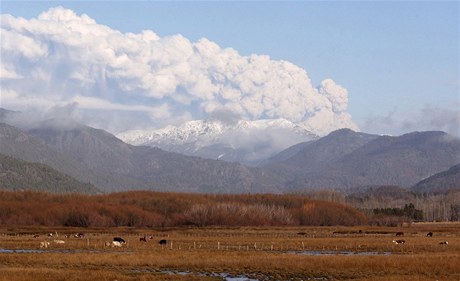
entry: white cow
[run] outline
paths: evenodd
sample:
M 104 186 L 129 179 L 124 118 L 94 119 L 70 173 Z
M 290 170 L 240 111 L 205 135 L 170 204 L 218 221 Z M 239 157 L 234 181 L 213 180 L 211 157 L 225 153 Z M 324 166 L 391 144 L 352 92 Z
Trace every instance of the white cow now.
M 63 240 L 54 240 L 52 241 L 56 244 L 65 244 L 65 241 Z
M 50 244 L 51 243 L 47 241 L 44 241 L 40 242 L 40 248 L 48 248 L 48 247 Z
M 122 242 L 116 241 L 112 241 L 112 247 L 122 247 Z

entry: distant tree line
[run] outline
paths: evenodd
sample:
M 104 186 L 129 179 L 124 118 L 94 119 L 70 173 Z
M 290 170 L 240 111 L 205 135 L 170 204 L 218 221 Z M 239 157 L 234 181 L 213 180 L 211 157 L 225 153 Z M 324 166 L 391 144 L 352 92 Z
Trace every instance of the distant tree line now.
M 96 195 L 64 194 L 60 195 L 29 191 L 12 192 L 8 191 L 0 191 L 0 225 L 32 225 L 55 226 L 88 227 L 114 227 L 118 226 L 145 227 L 191 226 L 195 227 L 216 226 L 285 226 L 308 225 L 362 225 L 368 222 L 366 215 L 352 207 L 336 203 L 314 200 L 304 195 L 276 195 L 266 194 L 244 195 L 190 194 L 180 193 L 167 193 L 144 191 L 136 191 Z
M 303 193 L 313 199 L 327 201 L 352 206 L 364 212 L 368 216 L 370 224 L 387 225 L 396 225 L 404 222 L 417 221 L 460 221 L 460 190 L 447 190 L 443 192 L 431 193 L 422 192 L 418 193 L 402 188 L 398 188 L 390 192 L 384 193 L 371 191 L 361 194 L 346 194 L 345 192 L 330 190 L 314 190 Z
M 374 216 L 375 215 L 385 215 L 392 216 L 405 217 L 412 220 L 418 221 L 422 221 L 423 219 L 423 212 L 420 210 L 415 209 L 415 206 L 411 203 L 409 204 L 405 204 L 404 208 L 379 208 L 373 209 Z

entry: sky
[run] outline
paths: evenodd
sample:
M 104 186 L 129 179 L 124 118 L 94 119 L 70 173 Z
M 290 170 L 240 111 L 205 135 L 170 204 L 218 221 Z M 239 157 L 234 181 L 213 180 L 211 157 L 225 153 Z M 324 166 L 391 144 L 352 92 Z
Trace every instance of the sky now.
M 173 2 L 159 1 L 1 1 L 1 107 L 14 110 L 36 109 L 53 113 L 61 112 L 115 133 L 134 128 L 160 127 L 196 119 L 204 119 L 224 113 L 248 120 L 283 118 L 301 125 L 320 135 L 344 127 L 371 133 L 398 135 L 417 130 L 442 130 L 460 137 L 459 1 L 363 1 L 200 1 Z

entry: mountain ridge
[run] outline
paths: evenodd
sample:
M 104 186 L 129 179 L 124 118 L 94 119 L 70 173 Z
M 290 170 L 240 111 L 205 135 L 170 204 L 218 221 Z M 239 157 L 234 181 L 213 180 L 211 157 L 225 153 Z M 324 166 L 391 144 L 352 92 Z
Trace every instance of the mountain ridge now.
M 213 159 L 185 155 L 147 146 L 134 146 L 126 143 L 106 131 L 83 125 L 73 124 L 68 129 L 64 126 L 69 122 L 48 120 L 26 131 L 0 122 L 0 153 L 28 161 L 44 163 L 83 182 L 90 182 L 102 190 L 107 191 L 142 189 L 165 191 L 179 191 L 217 193 L 279 193 L 321 188 L 332 189 L 350 189 L 359 187 L 381 185 L 409 187 L 421 180 L 444 170 L 460 162 L 460 140 L 443 132 L 414 132 L 398 136 L 381 136 L 357 132 L 347 129 L 338 130 L 318 139 L 296 144 L 283 151 L 256 167 L 252 167 L 233 162 L 228 162 L 219 156 Z
M 170 125 L 161 129 L 141 130 L 134 130 L 121 133 L 115 136 L 130 144 L 156 147 L 172 152 L 212 159 L 220 159 L 231 162 L 239 162 L 246 165 L 255 166 L 269 155 L 273 155 L 287 147 L 301 141 L 316 139 L 319 137 L 303 127 L 284 119 L 273 119 L 250 121 L 243 120 L 228 122 L 215 119 L 199 120 L 190 121 L 178 126 Z

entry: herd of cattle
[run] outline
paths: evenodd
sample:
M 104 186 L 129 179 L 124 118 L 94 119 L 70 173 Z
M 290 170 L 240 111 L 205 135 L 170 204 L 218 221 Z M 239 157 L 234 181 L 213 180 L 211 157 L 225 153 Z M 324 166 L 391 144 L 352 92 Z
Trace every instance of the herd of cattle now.
M 40 248 L 48 248 L 51 244 L 51 242 L 55 244 L 65 244 L 65 240 L 55 239 L 59 237 L 56 231 L 56 234 L 50 233 L 48 235 L 48 241 L 40 241 Z M 106 241 L 104 244 L 105 247 L 122 247 L 127 243 L 124 239 L 120 237 L 114 237 L 112 241 Z M 147 238 L 144 234 L 144 236 L 139 238 L 139 242 L 146 242 L 149 240 L 155 239 L 151 236 Z M 407 242 L 403 239 L 396 239 L 391 242 L 397 244 L 404 244 Z M 84 238 L 85 235 L 82 233 L 77 233 L 72 236 L 75 238 Z M 167 244 L 167 240 L 162 239 L 158 241 L 158 244 L 163 246 Z M 405 233 L 401 232 L 397 232 L 396 235 L 398 237 L 403 237 Z M 448 241 L 442 241 L 438 243 L 441 245 L 448 245 Z M 433 237 L 433 232 L 428 232 L 425 237 Z M 64 235 L 65 238 L 70 238 L 70 235 Z M 39 235 L 35 235 L 32 237 L 36 238 L 40 237 Z
M 59 237 L 58 233 L 56 232 L 55 234 L 51 233 L 47 234 L 48 240 L 41 241 L 39 245 L 41 249 L 42 248 L 47 248 L 52 244 L 50 243 L 59 244 L 65 244 L 65 240 L 55 239 Z M 106 241 L 104 244 L 105 247 L 121 247 L 126 244 L 126 242 L 123 238 L 119 237 L 114 237 L 112 241 Z M 74 238 L 84 238 L 85 235 L 82 233 L 77 233 L 73 235 Z M 157 243 L 161 245 L 166 245 L 167 241 L 168 240 L 162 239 Z M 139 238 L 140 243 L 141 242 L 147 242 L 147 239 L 145 235 L 144 236 Z M 36 234 L 32 236 L 39 239 L 40 235 Z M 69 238 L 72 236 L 71 235 L 66 234 L 68 235 L 64 235 L 65 238 Z M 154 238 L 151 236 L 149 236 L 148 240 L 152 240 Z
M 391 241 L 396 244 L 404 244 L 407 242 L 403 239 L 398 239 Z M 448 245 L 448 241 L 442 241 L 438 243 L 441 245 Z M 433 233 L 432 232 L 428 232 L 426 235 L 426 237 L 433 237 Z M 398 232 L 397 231 L 396 236 L 404 236 L 404 233 L 402 232 Z

